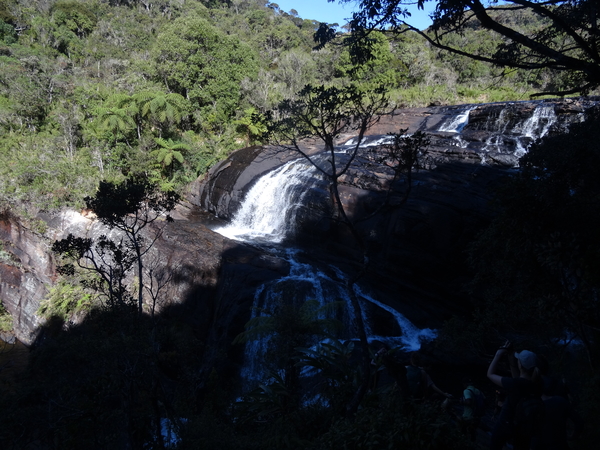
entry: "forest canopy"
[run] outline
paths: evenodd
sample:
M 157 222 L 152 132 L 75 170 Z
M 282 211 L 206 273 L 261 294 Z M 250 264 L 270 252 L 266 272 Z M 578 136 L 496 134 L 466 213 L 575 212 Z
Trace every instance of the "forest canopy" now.
M 322 24 L 263 0 L 208 1 L 180 0 L 133 1 L 99 0 L 0 0 L 0 197 L 4 203 L 43 207 L 82 206 L 81 199 L 92 193 L 100 180 L 117 181 L 141 173 L 165 190 L 180 189 L 235 149 L 265 141 L 264 116 L 284 100 L 294 100 L 306 85 L 343 87 L 356 82 L 366 88 L 382 85 L 389 91 L 390 107 L 483 102 L 524 99 L 537 92 L 568 90 L 584 79 L 586 71 L 557 72 L 554 66 L 538 62 L 537 70 L 518 69 L 528 59 L 521 56 L 515 70 L 488 63 L 487 56 L 503 48 L 508 52 L 507 39 L 473 22 L 472 14 L 456 11 L 452 30 L 445 15 L 438 15 L 432 29 L 418 33 L 403 22 L 402 2 L 361 2 L 362 8 L 349 26 L 330 36 L 335 44 L 368 42 L 371 58 L 358 65 L 353 45 L 327 45 L 314 50 Z M 509 9 L 494 4 L 489 16 L 524 34 L 536 33 L 553 42 L 549 31 L 543 34 L 545 19 L 521 6 Z M 463 51 L 459 54 L 439 50 L 440 43 Z M 459 2 L 439 2 L 437 13 Z M 568 50 L 580 58 L 584 48 Z
M 560 83 L 541 90 L 557 95 L 586 93 L 600 86 L 600 34 L 598 26 L 598 3 L 594 0 L 486 0 L 375 0 L 362 0 L 358 11 L 350 22 L 350 30 L 353 34 L 352 45 L 356 55 L 360 55 L 370 43 L 370 30 L 383 30 L 395 34 L 410 31 L 416 32 L 430 44 L 441 50 L 476 60 L 516 69 L 535 70 L 550 69 L 560 74 Z M 501 37 L 494 45 L 477 49 L 463 47 L 455 38 L 478 28 Z M 410 13 L 406 6 L 417 4 L 420 9 L 429 1 L 437 3 L 431 17 L 434 23 L 427 31 L 421 31 L 410 24 Z M 344 4 L 351 0 L 339 0 Z

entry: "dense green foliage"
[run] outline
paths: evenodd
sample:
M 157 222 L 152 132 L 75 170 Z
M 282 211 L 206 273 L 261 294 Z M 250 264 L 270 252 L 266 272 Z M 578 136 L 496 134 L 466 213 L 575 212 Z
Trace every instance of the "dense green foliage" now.
M 402 34 L 409 30 L 417 33 L 432 45 L 451 55 L 459 55 L 477 62 L 491 63 L 503 67 L 550 73 L 556 79 L 542 90 L 564 95 L 578 93 L 587 93 L 600 86 L 599 20 L 596 0 L 504 0 L 362 0 L 350 24 L 352 35 L 349 40 L 355 59 L 368 59 L 373 57 L 372 47 L 373 43 L 372 30 L 379 30 L 394 34 Z M 427 31 L 420 30 L 411 25 L 410 14 L 405 7 L 416 4 L 421 8 L 428 2 L 435 3 L 435 9 L 431 16 L 433 24 Z M 328 26 L 323 26 L 319 32 L 320 42 L 325 43 L 334 35 Z M 461 38 L 474 31 L 482 40 L 470 39 L 467 43 Z M 353 0 L 338 0 L 344 4 Z
M 313 35 L 319 25 L 262 0 L 45 0 L 0 0 L 0 201 L 14 204 L 19 201 L 45 208 L 88 203 L 105 222 L 127 233 L 133 228 L 123 217 L 140 210 L 140 201 L 122 202 L 129 180 L 140 175 L 167 194 L 182 187 L 236 148 L 263 140 L 268 133 L 265 116 L 279 104 L 280 131 L 288 144 L 302 137 L 319 135 L 315 118 L 334 125 L 320 137 L 332 151 L 333 139 L 349 117 L 360 119 L 378 110 L 361 111 L 366 91 L 375 94 L 368 106 L 388 104 L 378 87 L 386 87 L 393 106 L 519 99 L 533 91 L 563 89 L 583 78 L 556 77 L 548 70 L 508 72 L 471 57 L 503 49 L 518 59 L 521 48 L 506 46 L 504 40 L 477 26 L 462 26 L 464 33 L 444 34 L 439 42 L 462 49 L 464 54 L 454 57 L 434 49 L 431 35 L 408 34 L 405 26 L 391 38 L 383 33 L 369 33 L 370 58 L 358 67 L 351 47 L 331 45 L 313 52 Z M 219 364 L 226 356 L 205 356 L 229 350 L 207 346 L 212 328 L 194 323 L 183 308 L 166 308 L 159 316 L 141 315 L 142 269 L 138 269 L 138 292 L 126 290 L 122 278 L 115 281 L 122 297 L 98 307 L 91 291 L 63 281 L 54 286 L 39 312 L 50 319 L 41 330 L 27 370 L 11 391 L 0 391 L 0 440 L 6 448 L 174 448 L 159 431 L 166 423 L 180 440 L 177 448 L 266 449 L 409 448 L 469 448 L 450 417 L 430 403 L 412 403 L 390 385 L 357 395 L 373 355 L 337 339 L 309 348 L 312 336 L 322 337 L 327 331 L 310 302 L 299 310 L 283 308 L 251 323 L 243 338 L 273 330 L 272 376 L 237 402 L 231 375 Z M 554 349 L 565 347 L 553 340 L 564 331 L 583 342 L 589 368 L 585 391 L 591 399 L 583 405 L 588 418 L 598 417 L 598 259 L 598 146 L 594 134 L 599 116 L 592 116 L 587 124 L 574 126 L 569 137 L 549 138 L 534 147 L 522 163 L 524 169 L 505 190 L 498 217 L 473 245 L 470 254 L 478 275 L 471 296 L 478 299 L 472 323 L 449 323 L 444 344 L 461 345 L 460 352 L 506 333 L 537 340 Z M 107 256 L 103 270 L 129 271 L 144 253 L 142 242 L 134 235 L 128 244 L 71 237 L 61 243 L 80 263 L 84 256 Z M 494 17 L 523 33 L 539 32 L 540 19 L 519 11 L 498 11 Z M 413 155 L 389 155 L 398 174 L 415 164 L 424 137 L 415 134 Z M 77 281 L 84 287 L 112 287 L 113 278 L 86 278 L 72 270 L 65 281 Z M 300 369 L 317 373 L 308 389 L 299 380 Z M 124 209 L 114 213 L 96 200 L 103 195 Z M 0 309 L 0 330 L 12 326 Z M 0 251 L 0 262 L 14 263 L 8 253 Z M 541 30 L 540 38 L 554 40 L 557 35 Z M 350 36 L 331 35 L 336 43 Z M 346 406 L 359 397 L 355 410 Z M 586 442 L 598 443 L 593 434 Z
M 500 69 L 463 57 L 447 57 L 414 33 L 395 36 L 372 35 L 373 59 L 361 67 L 355 67 L 348 49 L 333 45 L 314 52 L 313 35 L 320 24 L 262 0 L 210 1 L 179 0 L 169 1 L 48 0 L 43 2 L 4 0 L 0 1 L 0 195 L 6 202 L 20 200 L 46 208 L 64 205 L 81 206 L 81 199 L 92 193 L 100 179 L 117 181 L 134 173 L 143 173 L 167 189 L 180 188 L 236 148 L 264 139 L 263 115 L 284 99 L 293 99 L 306 84 L 344 86 L 352 82 L 372 87 L 382 83 L 390 92 L 391 106 L 517 99 L 556 82 L 555 78 L 517 70 L 500 81 Z M 478 28 L 447 38 L 468 51 L 496 46 L 501 40 Z M 517 16 L 519 26 L 534 26 L 531 17 Z

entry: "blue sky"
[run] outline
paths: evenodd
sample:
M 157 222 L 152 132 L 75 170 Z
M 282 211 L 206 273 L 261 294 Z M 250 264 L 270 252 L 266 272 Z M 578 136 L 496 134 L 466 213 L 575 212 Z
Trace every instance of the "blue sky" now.
M 329 23 L 338 23 L 342 25 L 346 23 L 345 19 L 351 17 L 353 11 L 357 11 L 356 3 L 352 2 L 340 4 L 338 2 L 330 3 L 326 0 L 271 0 L 272 3 L 276 3 L 284 12 L 288 12 L 294 8 L 303 19 L 312 19 Z M 431 22 L 428 17 L 429 11 L 418 11 L 416 6 L 411 10 L 412 16 L 409 22 L 421 29 L 426 28 Z M 425 7 L 430 10 L 436 2 L 427 2 Z

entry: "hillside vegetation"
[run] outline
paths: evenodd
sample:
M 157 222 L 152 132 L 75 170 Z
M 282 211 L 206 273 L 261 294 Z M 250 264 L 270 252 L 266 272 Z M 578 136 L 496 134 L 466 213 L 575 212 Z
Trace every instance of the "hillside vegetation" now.
M 81 199 L 95 190 L 99 180 L 119 180 L 134 173 L 144 173 L 164 189 L 178 189 L 205 172 L 211 165 L 227 156 L 232 150 L 261 141 L 264 130 L 261 116 L 285 98 L 291 98 L 307 84 L 344 85 L 353 80 L 365 84 L 384 84 L 389 91 L 393 106 L 415 106 L 438 102 L 445 104 L 519 99 L 557 80 L 546 73 L 506 72 L 480 62 L 438 53 L 416 34 L 408 33 L 392 40 L 374 34 L 375 58 L 356 71 L 344 46 L 332 45 L 315 52 L 313 36 L 319 24 L 263 0 L 157 0 L 152 2 L 140 0 L 0 0 L 0 199 L 5 203 L 37 207 L 80 206 Z M 462 36 L 452 36 L 468 49 L 492 45 L 495 37 L 476 29 Z M 510 17 L 524 26 L 535 26 L 530 17 Z
M 70 236 L 52 245 L 55 256 L 71 257 L 37 312 L 45 320 L 34 345 L 17 364 L 0 360 L 0 441 L 3 449 L 229 449 L 234 450 L 427 448 L 444 450 L 478 448 L 457 427 L 458 402 L 441 411 L 441 397 L 420 401 L 408 393 L 404 353 L 395 348 L 384 354 L 359 353 L 353 341 L 334 337 L 338 324 L 321 318 L 321 309 L 311 300 L 297 307 L 285 303 L 255 320 L 226 349 L 212 344 L 228 339 L 216 320 L 231 320 L 224 295 L 236 288 L 226 266 L 214 290 L 193 289 L 193 306 L 172 304 L 153 315 L 162 288 L 176 279 L 142 260 L 155 240 L 143 240 L 138 231 L 174 207 L 153 208 L 151 198 L 175 199 L 186 185 L 236 149 L 266 140 L 266 117 L 283 101 L 311 97 L 339 123 L 361 109 L 363 88 L 386 87 L 393 107 L 518 100 L 544 90 L 558 91 L 569 81 L 547 71 L 510 71 L 433 49 L 422 36 L 403 29 L 391 39 L 375 31 L 369 35 L 373 58 L 356 67 L 341 34 L 317 52 L 313 36 L 320 24 L 261 0 L 0 0 L 0 213 L 18 215 L 21 222 L 42 233 L 47 223 L 33 219 L 39 209 L 86 206 L 105 224 L 128 234 L 128 241 Z M 495 395 L 482 363 L 500 336 L 514 338 L 520 346 L 540 350 L 555 374 L 569 380 L 576 407 L 587 420 L 587 428 L 574 442 L 574 449 L 597 448 L 600 382 L 599 238 L 600 192 L 596 168 L 600 165 L 600 112 L 593 108 L 582 123 L 573 125 L 568 136 L 549 136 L 533 145 L 497 200 L 498 214 L 480 236 L 473 236 L 466 252 L 474 277 L 462 280 L 473 313 L 448 320 L 428 352 L 447 361 L 433 378 L 450 387 L 456 400 L 463 394 L 458 376 L 476 373 L 478 384 L 486 390 L 490 416 Z M 241 344 L 261 334 L 276 334 L 264 361 L 271 370 L 262 383 L 243 391 L 237 382 Z M 461 34 L 447 34 L 444 40 L 473 54 L 495 47 L 501 38 L 473 26 Z M 514 28 L 537 30 L 539 18 L 512 10 L 500 18 Z M 26 273 L 9 243 L 0 241 L 0 265 L 17 274 Z M 0 303 L 0 331 L 9 333 L 13 325 L 9 311 Z M 292 138 L 302 136 L 301 122 L 287 120 Z M 153 300 L 151 314 L 144 314 L 143 288 Z M 187 267 L 172 263 L 172 272 L 188 278 Z M 309 112 L 303 124 L 304 132 L 317 123 Z M 151 208 L 152 216 L 137 215 L 140 205 Z M 419 275 L 408 266 L 398 277 Z M 300 371 L 317 375 L 300 383 Z M 402 157 L 396 160 L 398 172 L 408 165 Z M 340 106 L 340 92 L 346 95 L 345 111 Z M 470 354 L 483 358 L 470 366 Z M 301 113 L 306 104 L 290 102 Z M 412 237 L 420 239 L 419 227 L 413 228 Z M 279 266 L 269 258 L 259 264 Z M 125 287 L 128 273 L 135 281 Z

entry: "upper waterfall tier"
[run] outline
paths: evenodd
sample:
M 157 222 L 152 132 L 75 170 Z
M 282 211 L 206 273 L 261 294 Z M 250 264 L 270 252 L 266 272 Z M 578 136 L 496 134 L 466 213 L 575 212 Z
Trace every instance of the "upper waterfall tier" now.
M 362 143 L 366 153 L 376 151 L 388 138 L 389 134 L 405 130 L 409 133 L 424 131 L 431 137 L 431 144 L 428 149 L 431 167 L 441 164 L 463 162 L 489 167 L 514 168 L 534 140 L 555 133 L 565 133 L 571 123 L 583 120 L 586 110 L 598 102 L 595 98 L 531 101 L 471 105 L 443 106 L 399 109 L 385 115 L 369 130 Z M 229 158 L 211 169 L 204 180 L 199 180 L 198 189 L 191 200 L 200 207 L 224 219 L 231 219 L 238 210 L 248 191 L 263 175 L 297 157 L 295 153 L 271 147 L 251 147 L 236 152 Z M 372 191 L 378 191 L 385 187 L 389 175 L 385 168 L 373 166 L 367 157 L 358 160 L 354 168 L 341 182 Z M 311 203 L 309 211 L 323 210 L 324 205 L 312 195 L 304 199 Z M 318 143 L 307 142 L 305 150 L 313 154 L 320 150 Z M 340 150 L 344 143 L 354 143 L 355 136 L 339 136 Z M 319 211 L 316 212 L 313 222 L 318 223 Z
M 596 104 L 599 99 L 593 98 L 512 102 L 401 109 L 383 117 L 370 131 L 370 139 L 374 139 L 373 135 L 383 135 L 407 128 L 409 133 L 419 131 L 427 132 L 432 138 L 430 153 L 437 161 L 468 161 L 473 163 L 511 167 L 517 166 L 519 158 L 524 155 L 533 141 L 549 134 L 566 132 L 570 124 L 583 120 L 586 109 Z

